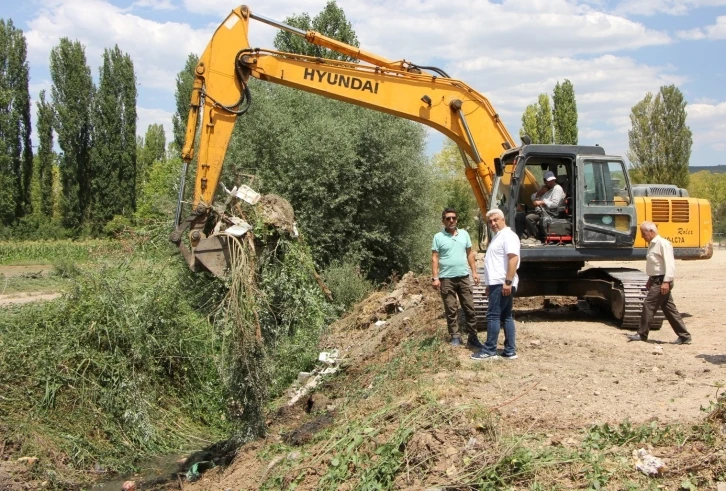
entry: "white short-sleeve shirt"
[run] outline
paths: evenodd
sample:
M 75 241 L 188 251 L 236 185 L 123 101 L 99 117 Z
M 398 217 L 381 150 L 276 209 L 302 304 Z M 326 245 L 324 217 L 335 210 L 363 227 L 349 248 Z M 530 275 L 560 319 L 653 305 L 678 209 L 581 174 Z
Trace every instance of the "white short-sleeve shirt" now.
M 497 233 L 488 245 L 485 257 L 485 272 L 484 285 L 495 285 L 504 284 L 506 279 L 508 262 L 508 254 L 514 254 L 518 257 L 517 270 L 520 264 L 520 240 L 515 232 L 511 228 L 507 227 Z M 511 286 L 518 287 L 518 276 L 516 273 Z

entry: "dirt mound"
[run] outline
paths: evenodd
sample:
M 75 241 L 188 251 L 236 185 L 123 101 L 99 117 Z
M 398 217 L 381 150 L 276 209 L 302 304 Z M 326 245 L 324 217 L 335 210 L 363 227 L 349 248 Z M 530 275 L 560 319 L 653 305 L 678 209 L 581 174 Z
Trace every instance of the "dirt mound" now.
M 290 234 L 294 234 L 295 221 L 293 208 L 287 200 L 277 195 L 272 194 L 268 194 L 261 197 L 257 205 L 263 221 L 267 225 Z

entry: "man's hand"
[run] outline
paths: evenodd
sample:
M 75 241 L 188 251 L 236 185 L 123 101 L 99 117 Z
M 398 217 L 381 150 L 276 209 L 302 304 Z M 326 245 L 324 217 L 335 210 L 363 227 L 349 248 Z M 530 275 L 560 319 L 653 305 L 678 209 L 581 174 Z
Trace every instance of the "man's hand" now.
M 432 285 L 435 290 L 439 290 L 441 284 L 439 279 L 437 278 L 432 281 Z
M 472 274 L 473 282 L 474 280 L 474 285 L 479 285 L 480 283 L 480 277 L 477 272 L 473 272 Z
M 502 296 L 510 296 L 512 292 L 512 285 L 508 285 L 504 284 L 503 286 L 502 284 Z
M 488 298 L 490 294 L 490 291 L 489 286 L 486 286 L 485 289 L 485 294 Z
M 645 290 L 647 291 L 649 290 L 651 286 L 651 282 L 649 278 L 645 286 Z
M 663 282 L 661 285 L 660 290 L 661 294 L 666 295 L 669 293 L 670 289 L 670 283 L 668 282 Z

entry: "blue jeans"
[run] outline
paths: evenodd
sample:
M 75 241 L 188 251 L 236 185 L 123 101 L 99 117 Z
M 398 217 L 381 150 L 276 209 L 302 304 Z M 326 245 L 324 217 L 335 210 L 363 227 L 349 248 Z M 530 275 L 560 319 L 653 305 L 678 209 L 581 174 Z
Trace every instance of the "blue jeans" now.
M 487 354 L 494 355 L 498 354 L 496 350 L 502 321 L 504 325 L 505 342 L 504 355 L 512 355 L 516 353 L 515 332 L 515 325 L 512 313 L 514 288 L 511 295 L 507 296 L 502 295 L 502 284 L 498 285 L 489 285 L 488 307 L 487 314 L 487 338 L 482 351 Z

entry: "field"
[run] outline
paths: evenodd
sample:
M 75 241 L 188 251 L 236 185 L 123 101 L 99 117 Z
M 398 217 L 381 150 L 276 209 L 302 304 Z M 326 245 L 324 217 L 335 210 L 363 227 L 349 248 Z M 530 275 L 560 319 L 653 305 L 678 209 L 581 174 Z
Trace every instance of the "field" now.
M 674 298 L 694 339 L 693 345 L 677 346 L 668 343 L 676 338 L 667 323 L 645 343 L 630 343 L 609 318 L 576 309 L 572 299 L 552 298 L 547 309 L 533 299 L 516 300 L 518 361 L 472 362 L 469 349 L 454 349 L 445 344 L 445 326 L 438 297 L 429 290 L 426 277 L 402 282 L 403 300 L 422 295 L 422 303 L 393 315 L 386 315 L 386 294 L 374 294 L 347 318 L 336 323 L 325 347 L 341 350 L 343 374 L 323 384 L 308 400 L 288 407 L 288 400 L 278 400 L 279 409 L 270 414 L 268 439 L 243 446 L 231 466 L 210 471 L 198 484 L 183 489 L 276 489 L 294 485 L 299 489 L 364 489 L 373 482 L 387 482 L 394 489 L 715 489 L 715 482 L 726 480 L 726 462 L 723 452 L 723 406 L 713 406 L 726 385 L 726 339 L 721 272 L 726 269 L 726 251 L 717 249 L 711 261 L 678 262 Z M 642 448 L 665 461 L 666 469 L 659 477 L 648 477 L 635 470 L 632 452 Z M 611 266 L 643 267 L 636 263 L 607 263 Z M 386 319 L 386 325 L 374 327 L 375 319 Z
M 726 481 L 726 456 L 723 450 L 726 431 L 726 331 L 723 302 L 726 289 L 720 275 L 726 268 L 726 251 L 718 248 L 710 261 L 678 262 L 674 298 L 695 341 L 690 346 L 669 345 L 675 336 L 667 323 L 645 343 L 628 343 L 623 332 L 606 316 L 578 309 L 574 298 L 516 299 L 518 360 L 486 362 L 471 361 L 469 349 L 448 347 L 440 300 L 426 278 L 407 275 L 391 290 L 375 292 L 329 328 L 319 350 L 340 350 L 339 373 L 323 378 L 301 398 L 296 384 L 267 408 L 267 437 L 245 444 L 232 453 L 215 452 L 213 445 L 203 457 L 192 456 L 173 472 L 155 476 L 132 477 L 142 489 L 218 490 L 235 489 L 628 489 L 714 489 L 717 482 Z M 62 277 L 66 267 L 26 262 L 21 266 L 0 266 L 8 294 L 20 299 L 29 292 L 51 295 L 68 290 L 74 279 Z M 648 477 L 634 468 L 633 452 L 642 449 L 661 459 L 666 466 L 658 476 Z M 188 468 L 200 460 L 214 460 L 219 466 L 202 474 L 197 482 L 185 482 Z M 611 263 L 606 266 L 643 267 L 641 263 Z M 0 461 L 0 490 L 3 486 L 3 465 Z M 19 482 L 14 480 L 6 476 L 6 486 Z

